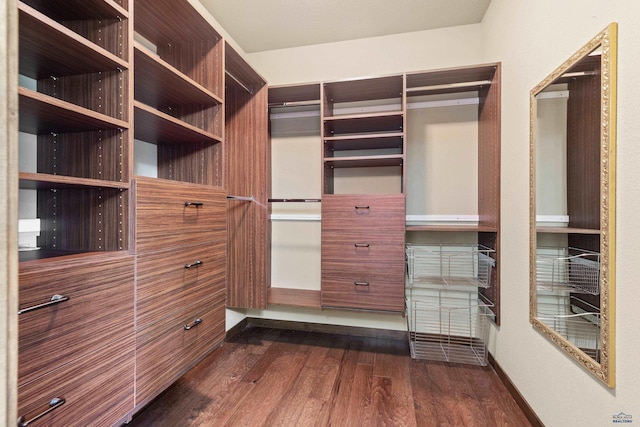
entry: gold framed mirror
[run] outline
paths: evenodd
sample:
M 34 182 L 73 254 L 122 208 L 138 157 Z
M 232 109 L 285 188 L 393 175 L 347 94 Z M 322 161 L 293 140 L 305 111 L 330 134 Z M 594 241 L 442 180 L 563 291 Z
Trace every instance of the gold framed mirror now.
M 615 253 L 615 155 L 617 24 L 612 23 L 592 39 L 534 88 L 530 94 L 530 321 L 535 328 L 609 387 L 614 387 Z

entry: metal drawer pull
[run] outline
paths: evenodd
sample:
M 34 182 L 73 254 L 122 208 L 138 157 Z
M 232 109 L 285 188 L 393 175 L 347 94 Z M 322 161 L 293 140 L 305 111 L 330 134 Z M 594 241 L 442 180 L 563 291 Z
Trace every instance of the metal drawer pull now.
M 184 268 L 189 269 L 193 267 L 195 267 L 199 266 L 203 264 L 203 262 L 199 260 L 197 260 L 192 264 L 185 264 Z
M 189 207 L 192 206 L 197 208 L 200 207 L 201 207 L 205 204 L 202 202 L 193 202 L 185 201 L 184 203 L 185 207 Z
M 354 285 L 359 286 L 369 286 L 369 282 L 363 281 L 356 281 L 355 280 Z
M 370 244 L 366 243 L 356 243 L 353 245 L 357 248 L 369 248 L 370 246 Z
M 357 205 L 356 204 L 355 209 L 362 209 L 369 210 L 370 208 L 370 206 L 366 205 Z
M 18 315 L 44 308 L 50 306 L 66 301 L 70 299 L 68 296 L 64 296 L 56 294 L 51 297 L 50 300 L 44 303 L 29 307 L 18 311 Z
M 200 318 L 196 318 L 191 325 L 187 324 L 184 325 L 184 330 L 189 330 L 195 327 L 201 323 L 202 323 L 202 320 Z
M 43 412 L 29 420 L 25 420 L 25 416 L 21 416 L 18 420 L 18 427 L 25 427 L 29 425 L 33 422 L 41 418 L 61 406 L 66 402 L 64 398 L 55 398 L 51 399 L 49 403 L 49 407 Z

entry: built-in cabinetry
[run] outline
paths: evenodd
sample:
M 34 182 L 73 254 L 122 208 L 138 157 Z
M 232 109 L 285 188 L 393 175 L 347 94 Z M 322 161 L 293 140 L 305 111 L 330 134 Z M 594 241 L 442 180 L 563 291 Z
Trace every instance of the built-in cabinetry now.
M 19 30 L 19 145 L 20 198 L 19 335 L 18 413 L 24 426 L 37 419 L 52 425 L 88 425 L 100 420 L 105 424 L 116 424 L 126 419 L 133 407 L 135 338 L 134 333 L 134 260 L 128 253 L 128 224 L 131 120 L 129 95 L 132 75 L 130 48 L 132 2 L 126 1 L 27 1 L 18 2 Z
M 27 0 L 18 2 L 20 47 L 19 57 L 20 209 L 19 336 L 19 412 L 23 426 L 37 420 L 48 425 L 120 425 L 223 341 L 225 333 L 228 199 L 224 181 L 237 175 L 225 172 L 225 42 L 191 1 L 124 0 L 54 1 Z M 242 128 L 255 125 L 249 117 L 232 133 L 232 142 L 243 140 Z M 250 169 L 239 154 L 232 167 Z M 267 138 L 266 122 L 255 134 Z M 267 191 L 252 190 L 256 196 L 266 200 Z M 233 96 L 235 108 L 240 111 L 242 102 Z M 256 181 L 267 172 L 256 170 Z M 267 250 L 254 249 L 263 258 Z
M 274 130 L 279 121 L 298 120 L 298 126 L 291 124 L 292 133 L 305 134 L 299 127 L 307 120 L 307 129 L 313 133 L 314 119 L 319 121 L 321 193 L 321 282 L 318 289 L 282 287 L 275 283 L 269 291 L 269 303 L 311 307 L 363 309 L 379 311 L 404 312 L 405 296 L 405 242 L 425 242 L 452 243 L 485 247 L 493 268 L 489 284 L 472 288 L 499 314 L 500 63 L 478 66 L 410 73 L 382 77 L 275 87 L 270 88 L 269 97 Z M 450 140 L 442 141 L 428 129 L 432 123 L 442 124 Z M 311 215 L 290 216 L 292 220 L 314 220 Z M 285 130 L 277 138 L 277 143 L 289 136 Z M 291 202 L 314 201 L 291 196 Z M 462 122 L 462 137 L 455 127 Z M 448 145 L 439 152 L 438 144 Z M 319 115 L 313 108 L 319 104 Z M 457 199 L 464 203 L 448 203 Z M 433 174 L 439 167 L 442 173 Z

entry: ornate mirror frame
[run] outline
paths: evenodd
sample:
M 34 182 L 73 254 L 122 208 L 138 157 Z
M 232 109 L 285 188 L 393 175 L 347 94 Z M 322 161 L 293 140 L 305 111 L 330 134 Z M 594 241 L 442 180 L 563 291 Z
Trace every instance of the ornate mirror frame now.
M 534 88 L 530 91 L 530 310 L 529 314 L 531 325 L 609 387 L 615 387 L 615 341 L 615 203 L 616 187 L 615 183 L 616 103 L 617 23 L 612 23 L 574 54 Z M 601 85 L 600 162 L 600 333 L 599 337 L 600 353 L 600 361 L 596 360 L 537 318 L 537 276 L 536 265 L 537 237 L 535 157 L 536 153 L 535 135 L 537 110 L 536 96 L 581 60 L 600 47 L 601 51 Z

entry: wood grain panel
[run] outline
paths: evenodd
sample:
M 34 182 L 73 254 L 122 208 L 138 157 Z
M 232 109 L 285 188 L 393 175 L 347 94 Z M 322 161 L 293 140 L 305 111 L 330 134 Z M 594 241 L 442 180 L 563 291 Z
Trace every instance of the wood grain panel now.
M 136 265 L 136 326 L 141 329 L 145 328 L 194 301 L 202 300 L 225 289 L 226 258 L 226 242 L 221 242 L 175 248 L 164 251 L 142 254 L 137 256 Z M 192 265 L 189 269 L 185 265 Z M 195 265 L 198 261 L 202 264 Z
M 39 173 L 122 182 L 128 182 L 127 171 L 125 165 L 128 158 L 128 136 L 127 131 L 117 130 L 99 130 L 90 132 L 82 132 L 60 133 L 38 135 L 37 142 L 38 149 L 37 158 L 37 169 Z
M 600 98 L 600 61 L 594 61 L 594 75 L 572 79 L 568 84 L 570 95 L 567 106 L 567 210 L 569 217 L 569 227 L 586 228 L 596 230 L 600 229 L 600 184 L 601 180 L 600 163 L 601 146 L 600 135 L 601 111 Z
M 222 189 L 158 179 L 138 178 L 132 181 L 133 198 L 132 223 L 132 242 L 135 241 L 134 251 L 138 253 L 147 251 L 160 250 L 170 247 L 196 244 L 211 241 L 224 241 L 226 237 L 226 195 Z M 204 203 L 200 206 L 185 206 L 186 202 Z
M 225 293 L 222 291 L 215 295 L 187 306 L 170 316 L 165 317 L 155 324 L 148 328 L 139 330 L 136 339 L 136 406 L 144 405 L 182 375 L 202 357 L 218 345 L 224 339 L 225 329 L 225 312 L 224 305 Z M 201 323 L 193 327 L 194 319 L 200 319 Z M 185 325 L 192 325 L 191 329 L 185 331 Z
M 38 80 L 38 91 L 50 96 L 69 102 L 73 104 L 119 120 L 128 121 L 128 104 L 127 100 L 128 92 L 127 88 L 129 71 L 125 70 L 106 70 L 100 72 L 69 76 L 46 78 Z
M 364 195 L 360 196 L 344 195 L 324 195 L 322 202 L 322 226 L 323 234 L 330 231 L 343 232 L 351 230 L 361 232 L 373 231 L 378 232 L 397 232 L 404 236 L 405 218 L 405 195 L 397 195 L 374 196 Z
M 491 285 L 487 288 L 479 289 L 479 293 L 494 304 L 492 310 L 495 315 L 495 323 L 500 326 L 500 201 L 501 139 L 501 63 L 491 65 L 495 70 L 489 79 L 493 83 L 482 87 L 479 93 L 480 100 L 478 126 L 478 202 L 479 226 L 495 228 L 496 232 L 478 232 L 478 243 L 494 249 L 494 253 L 490 254 L 496 263 L 491 279 Z
M 75 363 L 70 363 L 18 388 L 18 414 L 28 420 L 48 408 L 50 400 L 54 398 L 65 398 L 65 403 L 41 419 L 37 424 L 52 426 L 107 426 L 117 425 L 126 420 L 133 409 L 134 383 L 134 355 L 133 336 L 128 339 L 114 343 L 79 360 Z
M 122 254 L 114 255 L 107 256 L 71 256 L 45 262 L 20 263 L 19 309 L 23 309 L 49 301 L 53 295 L 61 295 L 70 298 L 64 302 L 37 310 L 24 313 L 19 316 L 19 383 L 25 383 L 32 380 L 57 366 L 71 362 L 105 346 L 133 336 L 134 312 L 134 275 L 133 257 Z
M 333 274 L 323 270 L 322 279 L 321 302 L 323 307 L 337 307 L 387 311 L 404 312 L 405 299 L 404 294 L 404 265 L 397 268 L 386 268 L 354 270 L 340 274 Z M 368 283 L 364 286 L 354 284 L 356 282 Z
M 222 143 L 200 142 L 198 143 L 189 143 L 163 144 L 158 147 L 158 177 L 169 180 L 185 182 L 210 186 L 220 187 L 222 182 L 223 170 L 223 148 Z
M 327 232 L 322 235 L 322 262 L 336 262 L 348 264 L 369 263 L 397 263 L 404 264 L 405 256 L 404 239 L 404 235 L 400 233 L 382 233 L 374 231 L 367 233 L 355 233 L 348 230 L 343 233 L 332 232 L 332 233 Z
M 48 249 L 68 251 L 118 251 L 127 249 L 128 199 L 127 191 L 122 189 L 101 187 L 91 188 L 59 188 L 39 190 L 37 194 L 37 210 L 38 216 L 41 220 L 41 231 L 38 240 L 38 246 Z
M 393 76 L 373 78 L 369 78 L 360 80 L 351 80 L 336 82 L 328 82 L 324 84 L 325 97 L 328 102 L 333 103 L 350 102 L 385 99 L 401 98 L 403 91 L 403 79 L 401 75 Z
M 111 18 L 68 20 L 64 19 L 60 21 L 63 25 L 100 47 L 126 61 L 128 60 L 128 24 L 126 19 L 122 19 L 117 17 Z
M 253 93 L 248 92 L 232 79 L 227 79 L 225 97 L 225 155 L 226 163 L 225 185 L 229 195 L 244 196 L 254 196 L 252 202 L 230 200 L 228 206 L 228 218 L 229 224 L 227 305 L 231 307 L 252 308 L 267 308 L 267 291 L 270 279 L 270 225 L 269 220 L 270 206 L 268 202 L 271 186 L 271 172 L 270 167 L 271 157 L 268 136 L 267 88 L 263 81 L 249 82 L 254 89 Z M 234 69 L 240 67 L 236 57 Z M 252 75 L 248 71 L 242 75 Z M 245 62 L 244 67 L 250 67 Z
M 223 65 L 224 56 L 221 38 L 205 37 L 198 40 L 185 42 L 175 41 L 169 44 L 161 44 L 157 46 L 158 53 L 162 59 L 188 76 L 193 80 L 220 98 L 224 97 L 223 74 Z

